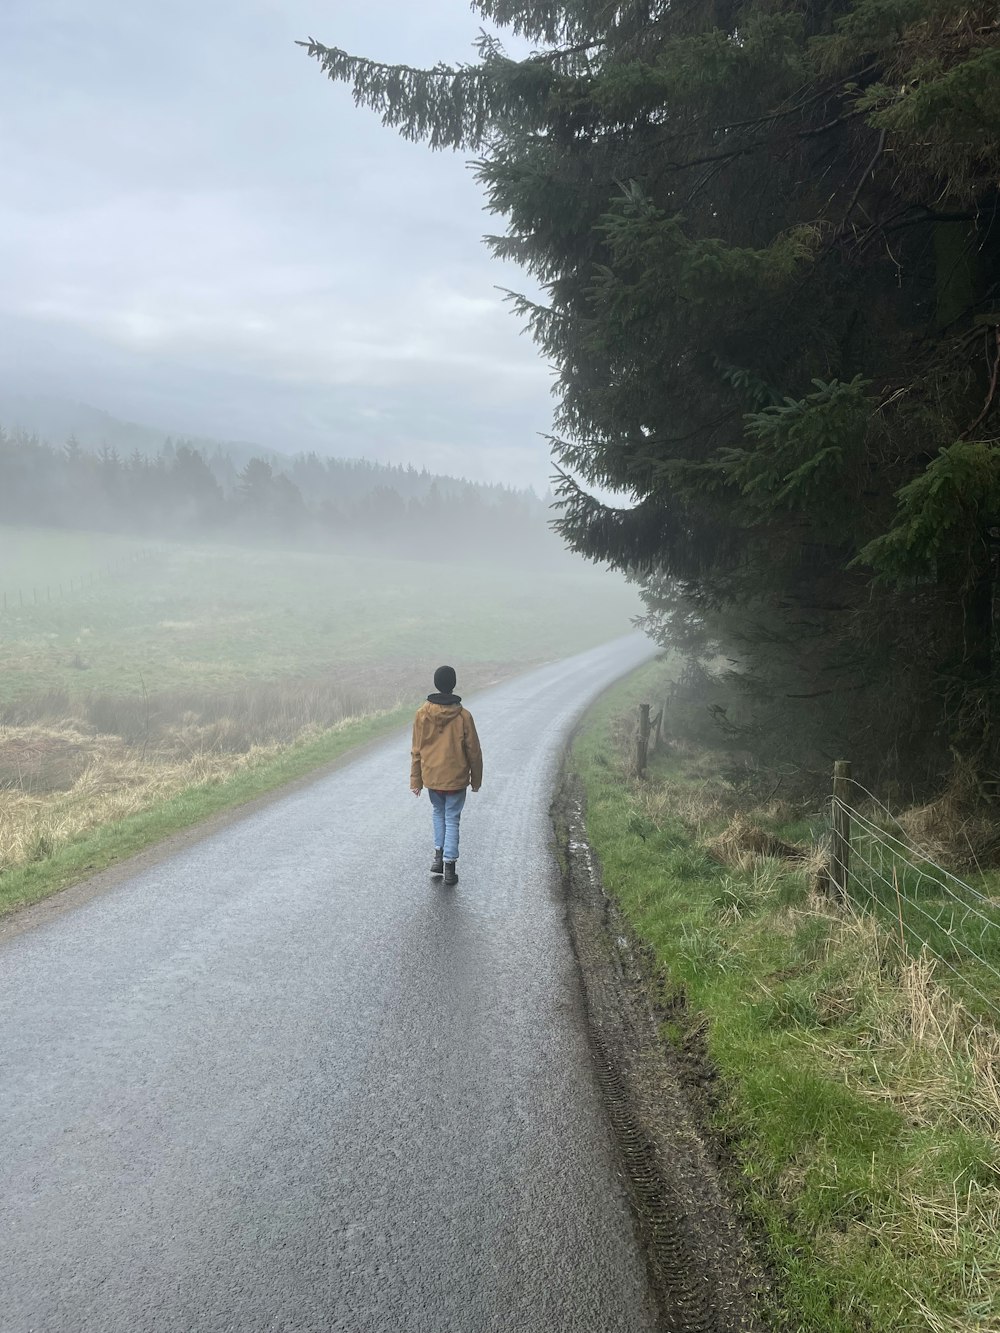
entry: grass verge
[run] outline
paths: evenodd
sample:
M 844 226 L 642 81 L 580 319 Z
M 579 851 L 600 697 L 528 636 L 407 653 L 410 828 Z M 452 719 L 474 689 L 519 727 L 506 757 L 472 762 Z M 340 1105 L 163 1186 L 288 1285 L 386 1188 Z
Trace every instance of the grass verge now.
M 349 751 L 403 726 L 412 711 L 402 706 L 390 711 L 348 720 L 320 734 L 288 746 L 250 750 L 236 771 L 217 770 L 204 781 L 186 785 L 163 800 L 152 795 L 149 807 L 84 830 L 60 844 L 39 846 L 34 860 L 11 868 L 0 877 L 0 915 L 37 901 L 133 855 L 168 836 L 274 790 L 325 765 Z
M 707 1113 L 712 1127 L 731 1145 L 742 1202 L 775 1280 L 777 1306 L 764 1314 L 768 1327 L 814 1333 L 967 1333 L 1000 1331 L 1000 1040 L 939 983 L 928 955 L 905 952 L 878 918 L 843 911 L 812 892 L 807 812 L 772 801 L 755 809 L 737 783 L 716 778 L 722 759 L 694 745 L 655 756 L 644 782 L 628 777 L 628 743 L 637 702 L 664 697 L 664 667 L 654 663 L 614 689 L 590 712 L 575 741 L 569 764 L 586 792 L 588 834 L 602 865 L 605 887 L 658 961 L 667 998 L 663 1035 L 689 1055 L 694 1046 L 719 1074 Z

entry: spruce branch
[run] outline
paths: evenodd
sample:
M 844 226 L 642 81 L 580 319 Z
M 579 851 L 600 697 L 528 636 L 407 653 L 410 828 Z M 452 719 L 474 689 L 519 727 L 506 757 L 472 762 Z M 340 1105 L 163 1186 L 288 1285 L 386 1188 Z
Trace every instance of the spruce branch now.
M 985 404 L 977 417 L 958 437 L 962 440 L 968 440 L 986 418 L 992 406 L 996 396 L 1000 371 L 1000 325 L 994 329 L 994 339 L 996 350 L 996 355 L 993 365 Z
M 510 60 L 497 46 L 486 41 L 480 48 L 483 57 L 479 65 L 440 65 L 427 69 L 385 63 L 351 55 L 340 48 L 328 47 L 312 38 L 297 42 L 317 62 L 332 81 L 351 85 L 355 104 L 378 112 L 385 126 L 398 130 L 406 140 L 427 142 L 432 149 L 479 150 L 494 139 L 499 127 L 511 122 L 541 122 L 543 106 L 562 76 L 554 67 L 552 58 L 532 57 L 522 61 Z

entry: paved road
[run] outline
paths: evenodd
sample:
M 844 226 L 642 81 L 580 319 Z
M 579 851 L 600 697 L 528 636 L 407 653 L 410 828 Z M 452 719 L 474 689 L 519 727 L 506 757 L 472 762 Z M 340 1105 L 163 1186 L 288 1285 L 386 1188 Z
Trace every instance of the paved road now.
M 445 890 L 429 877 L 430 806 L 407 793 L 408 737 L 397 736 L 352 763 L 213 834 L 96 898 L 10 938 L 0 950 L 0 1323 L 3 1333 L 193 1333 L 337 1330 L 421 1333 L 647 1332 L 656 1322 L 590 1060 L 576 975 L 560 902 L 547 810 L 560 748 L 584 702 L 650 651 L 642 640 L 628 639 L 533 673 L 467 701 L 475 713 L 486 756 L 485 787 L 467 803 L 457 890 Z

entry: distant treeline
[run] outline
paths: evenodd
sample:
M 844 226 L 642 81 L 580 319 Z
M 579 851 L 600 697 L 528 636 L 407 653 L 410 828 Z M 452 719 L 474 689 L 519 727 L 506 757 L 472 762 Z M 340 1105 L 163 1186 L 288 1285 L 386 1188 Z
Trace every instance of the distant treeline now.
M 530 491 L 467 482 L 419 470 L 356 460 L 325 459 L 313 453 L 292 457 L 280 469 L 264 458 L 252 458 L 239 470 L 221 448 L 207 455 L 187 442 L 167 439 L 157 456 L 134 452 L 125 459 L 107 446 L 92 454 L 71 437 L 61 448 L 22 432 L 0 430 L 0 521 L 68 528 L 177 537 L 281 540 L 313 544 L 342 540 L 375 547 L 384 552 L 431 558 L 501 554 L 517 559 L 533 559 L 561 548 L 548 526 L 549 506 Z

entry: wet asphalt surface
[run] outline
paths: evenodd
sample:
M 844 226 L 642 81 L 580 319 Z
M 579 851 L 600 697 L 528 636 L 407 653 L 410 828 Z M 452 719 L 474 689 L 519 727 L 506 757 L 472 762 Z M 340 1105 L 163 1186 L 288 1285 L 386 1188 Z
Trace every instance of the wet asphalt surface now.
M 447 1333 L 653 1330 L 657 1321 L 588 1044 L 577 973 L 567 932 L 548 810 L 562 746 L 579 711 L 603 686 L 650 654 L 648 642 L 631 637 L 468 698 L 486 753 L 483 791 L 465 804 L 458 887 L 446 891 L 430 874 L 430 802 L 409 794 L 407 733 L 100 894 L 15 935 L 0 946 L 0 1328 L 5 1333 L 375 1330 Z

